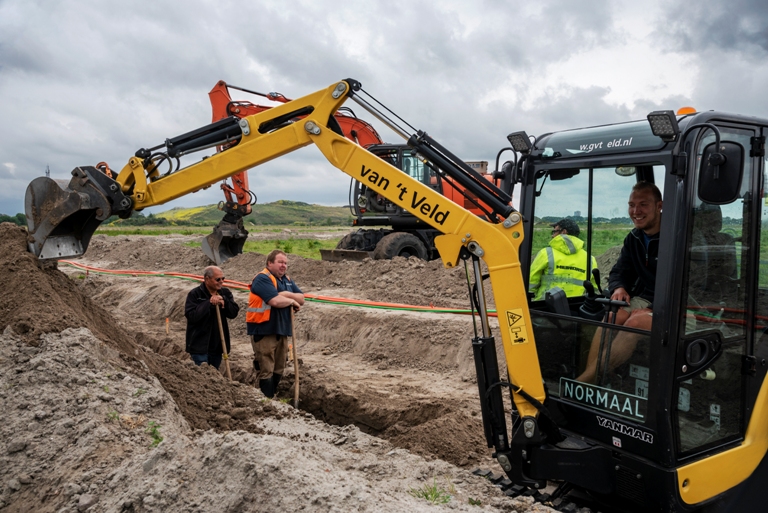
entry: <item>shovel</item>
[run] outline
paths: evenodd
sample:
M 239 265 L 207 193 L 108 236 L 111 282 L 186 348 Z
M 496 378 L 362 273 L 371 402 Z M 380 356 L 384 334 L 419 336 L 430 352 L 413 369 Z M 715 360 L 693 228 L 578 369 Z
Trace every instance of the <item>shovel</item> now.
M 216 312 L 223 354 L 223 359 L 225 364 L 226 374 L 229 380 L 232 381 L 230 366 L 228 359 L 228 356 L 222 321 L 219 307 L 215 307 Z
M 294 317 L 294 311 L 291 307 L 291 316 L 292 348 L 294 368 L 295 380 L 294 402 L 294 406 L 297 410 L 299 407 L 299 368 L 297 352 L 297 346 L 295 340 Z

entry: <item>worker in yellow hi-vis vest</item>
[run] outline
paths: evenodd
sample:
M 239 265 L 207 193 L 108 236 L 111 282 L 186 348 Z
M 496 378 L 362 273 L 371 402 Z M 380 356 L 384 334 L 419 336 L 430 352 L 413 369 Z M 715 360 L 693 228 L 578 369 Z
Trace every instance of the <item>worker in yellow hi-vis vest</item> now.
M 580 296 L 584 294 L 583 282 L 588 279 L 596 284 L 594 278 L 591 274 L 591 269 L 597 269 L 597 263 L 594 257 L 591 258 L 591 265 L 588 267 L 588 256 L 584 248 L 584 242 L 578 238 L 580 230 L 576 222 L 571 219 L 564 218 L 552 225 L 552 238 L 548 246 L 542 249 L 536 256 L 531 265 L 529 287 L 529 292 L 534 294 L 534 300 L 540 300 L 544 298 L 545 292 L 555 287 L 560 287 L 568 297 Z

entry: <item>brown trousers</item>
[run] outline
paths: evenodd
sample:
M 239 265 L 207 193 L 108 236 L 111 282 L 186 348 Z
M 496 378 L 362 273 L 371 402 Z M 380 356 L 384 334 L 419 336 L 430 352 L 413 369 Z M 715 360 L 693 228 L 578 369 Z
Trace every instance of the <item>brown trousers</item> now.
M 284 374 L 285 366 L 287 355 L 287 337 L 275 335 L 265 335 L 260 340 L 251 342 L 254 354 L 254 359 L 257 360 L 260 368 L 257 378 L 259 380 L 270 379 L 273 374 Z

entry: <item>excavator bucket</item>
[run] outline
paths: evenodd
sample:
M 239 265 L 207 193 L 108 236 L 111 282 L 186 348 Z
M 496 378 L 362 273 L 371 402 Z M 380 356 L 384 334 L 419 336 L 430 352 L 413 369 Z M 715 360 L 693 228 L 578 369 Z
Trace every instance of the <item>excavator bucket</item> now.
M 218 265 L 243 252 L 243 247 L 248 235 L 248 231 L 244 229 L 242 218 L 235 223 L 228 222 L 223 220 L 216 225 L 212 233 L 202 239 L 202 248 L 205 255 Z
M 29 232 L 28 249 L 41 260 L 59 259 L 80 256 L 85 252 L 93 234 L 100 224 L 119 209 L 130 211 L 131 202 L 121 192 L 116 182 L 94 167 L 81 167 L 72 171 L 73 178 L 69 182 L 43 177 L 36 178 L 27 187 L 25 198 L 25 210 Z

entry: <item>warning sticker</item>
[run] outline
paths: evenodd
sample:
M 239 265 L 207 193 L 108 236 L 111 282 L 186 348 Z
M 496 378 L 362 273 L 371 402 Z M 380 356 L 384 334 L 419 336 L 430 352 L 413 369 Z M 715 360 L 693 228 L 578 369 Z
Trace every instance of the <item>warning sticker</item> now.
M 523 318 L 522 315 L 517 314 L 512 311 L 507 311 L 507 316 L 510 327 L 511 326 L 515 325 L 517 322 Z
M 513 310 L 507 310 L 506 314 L 509 326 L 509 331 L 512 344 L 522 344 L 528 342 L 528 335 L 523 314 L 522 313 L 522 309 L 517 309 Z

